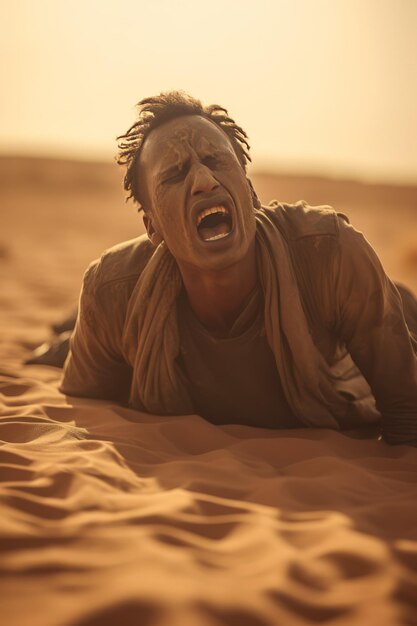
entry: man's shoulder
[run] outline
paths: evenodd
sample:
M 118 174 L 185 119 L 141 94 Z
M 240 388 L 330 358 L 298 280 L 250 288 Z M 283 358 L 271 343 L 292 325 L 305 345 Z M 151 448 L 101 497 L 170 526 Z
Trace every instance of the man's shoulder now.
M 311 206 L 301 199 L 299 202 L 292 204 L 273 201 L 267 206 L 263 208 L 270 216 L 286 237 L 288 240 L 297 241 L 301 239 L 306 238 L 322 236 L 338 238 L 341 224 L 345 224 L 349 222 L 348 218 L 344 214 L 337 212 L 331 207 L 327 205 Z
M 96 293 L 109 287 L 132 282 L 136 283 L 140 275 L 153 253 L 155 249 L 146 235 L 142 235 L 134 239 L 120 243 L 108 249 L 97 259 L 91 263 L 86 273 L 84 281 L 84 288 L 90 289 Z

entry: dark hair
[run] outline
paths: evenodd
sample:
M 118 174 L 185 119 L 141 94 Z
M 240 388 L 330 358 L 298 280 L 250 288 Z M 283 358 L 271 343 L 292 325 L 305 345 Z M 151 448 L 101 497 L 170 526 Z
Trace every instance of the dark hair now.
M 242 167 L 246 173 L 247 162 L 251 160 L 249 154 L 250 148 L 247 135 L 244 130 L 229 117 L 226 109 L 218 105 L 203 106 L 199 100 L 181 91 L 170 91 L 156 96 L 143 99 L 137 105 L 139 112 L 137 121 L 131 126 L 125 134 L 117 137 L 119 150 L 117 157 L 117 163 L 126 166 L 127 170 L 124 179 L 124 188 L 128 193 L 127 199 L 132 198 L 141 206 L 136 183 L 136 166 L 140 151 L 146 138 L 152 130 L 167 121 L 185 115 L 198 115 L 212 121 L 227 134 Z

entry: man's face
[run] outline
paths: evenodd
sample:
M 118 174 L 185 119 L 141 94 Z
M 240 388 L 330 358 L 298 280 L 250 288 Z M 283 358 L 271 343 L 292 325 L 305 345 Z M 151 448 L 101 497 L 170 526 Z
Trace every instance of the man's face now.
M 223 269 L 240 261 L 248 251 L 255 235 L 255 218 L 251 190 L 244 171 L 226 134 L 212 122 L 200 116 L 192 115 L 176 118 L 153 130 L 145 141 L 139 159 L 139 191 L 147 211 L 144 219 L 149 235 L 154 231 L 164 239 L 168 248 L 180 266 L 192 266 L 198 269 Z

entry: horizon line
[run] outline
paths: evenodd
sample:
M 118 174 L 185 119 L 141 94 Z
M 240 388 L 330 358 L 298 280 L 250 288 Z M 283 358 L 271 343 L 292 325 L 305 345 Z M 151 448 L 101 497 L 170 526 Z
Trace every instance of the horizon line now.
M 353 167 L 337 167 L 324 164 L 314 165 L 301 161 L 296 165 L 292 159 L 285 162 L 280 159 L 257 158 L 257 164 L 249 163 L 248 168 L 252 175 L 263 175 L 297 177 L 323 179 L 335 181 L 355 182 L 361 184 L 412 187 L 417 187 L 417 171 L 414 176 L 370 171 L 366 172 L 362 169 Z M 106 165 L 114 165 L 119 166 L 116 161 L 116 156 L 112 159 L 104 156 L 102 151 L 84 151 L 68 150 L 64 151 L 34 150 L 17 150 L 12 152 L 7 150 L 3 151 L 0 146 L 0 159 L 31 159 L 41 161 L 59 161 L 71 163 Z

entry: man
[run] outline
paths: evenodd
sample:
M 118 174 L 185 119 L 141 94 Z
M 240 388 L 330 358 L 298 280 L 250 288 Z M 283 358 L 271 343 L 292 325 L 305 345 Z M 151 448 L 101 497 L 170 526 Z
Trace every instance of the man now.
M 346 218 L 327 207 L 310 208 L 303 201 L 294 205 L 273 204 L 262 208 L 246 173 L 249 146 L 245 132 L 219 106 L 203 107 L 199 101 L 176 91 L 139 102 L 139 120 L 121 137 L 119 163 L 126 165 L 125 188 L 142 209 L 147 235 L 112 248 L 88 268 L 81 295 L 79 313 L 60 389 L 68 395 L 109 398 L 150 413 L 171 415 L 197 413 L 216 423 L 244 423 L 258 426 L 282 428 L 313 426 L 341 429 L 381 422 L 383 438 L 389 443 L 417 443 L 417 344 L 405 321 L 401 297 L 366 240 L 350 226 Z

